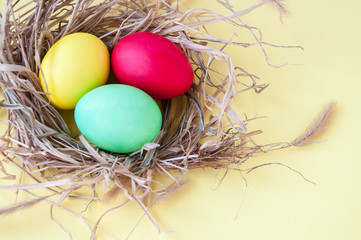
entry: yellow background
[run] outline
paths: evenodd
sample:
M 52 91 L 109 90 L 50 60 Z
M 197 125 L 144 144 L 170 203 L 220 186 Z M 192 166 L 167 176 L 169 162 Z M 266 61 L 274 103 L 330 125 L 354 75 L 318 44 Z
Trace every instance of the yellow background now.
M 246 175 L 247 185 L 239 173 L 230 172 L 218 187 L 218 180 L 224 172 L 205 169 L 192 171 L 185 176 L 191 181 L 181 190 L 151 210 L 163 231 L 176 231 L 172 233 L 158 234 L 148 219 L 144 218 L 128 239 L 167 239 L 171 240 L 198 239 L 214 240 L 219 239 L 235 240 L 304 239 L 312 240 L 327 239 L 361 239 L 361 161 L 360 157 L 361 113 L 360 107 L 361 99 L 361 64 L 360 1 L 350 0 L 345 2 L 337 1 L 287 0 L 286 4 L 292 14 L 281 25 L 276 10 L 264 5 L 242 20 L 258 27 L 263 31 L 264 41 L 282 45 L 301 45 L 305 50 L 296 49 L 266 48 L 273 64 L 291 62 L 296 64 L 277 69 L 268 66 L 259 48 L 229 48 L 234 63 L 261 77 L 260 82 L 272 84 L 261 94 L 247 93 L 240 96 L 235 103 L 236 110 L 249 116 L 268 116 L 250 123 L 250 129 L 261 129 L 265 132 L 256 138 L 259 144 L 282 141 L 292 141 L 307 125 L 327 102 L 334 100 L 338 103 L 337 110 L 329 129 L 321 140 L 327 141 L 302 148 L 292 148 L 254 157 L 246 166 L 251 166 L 265 162 L 280 162 L 297 170 L 317 185 L 307 182 L 294 172 L 279 165 L 264 167 Z M 49 216 L 49 204 L 42 203 L 32 208 L 9 216 L 0 216 L 0 239 L 68 239 L 68 237 Z M 143 213 L 134 203 L 129 203 L 107 215 L 101 223 L 102 227 L 120 239 L 125 239 Z M 73 236 L 74 240 L 91 238 L 88 229 L 77 217 L 58 209 L 54 209 L 54 216 Z M 93 203 L 84 215 L 94 221 L 108 208 L 120 204 L 120 200 L 113 203 Z M 210 30 L 223 38 L 230 38 L 234 32 L 239 31 L 237 40 L 251 39 L 248 33 L 229 27 L 222 27 L 217 25 Z M 214 0 L 186 0 L 188 7 L 210 8 L 223 13 L 228 13 Z M 16 192 L 0 190 L 0 206 L 6 206 L 14 202 Z M 63 205 L 80 212 L 85 208 L 86 202 L 79 200 L 67 200 Z M 252 5 L 254 0 L 230 1 L 236 10 Z M 98 239 L 114 239 L 103 231 L 99 230 Z M 15 169 L 8 167 L 9 173 L 18 173 Z M 1 184 L 13 184 L 13 181 L 1 181 Z

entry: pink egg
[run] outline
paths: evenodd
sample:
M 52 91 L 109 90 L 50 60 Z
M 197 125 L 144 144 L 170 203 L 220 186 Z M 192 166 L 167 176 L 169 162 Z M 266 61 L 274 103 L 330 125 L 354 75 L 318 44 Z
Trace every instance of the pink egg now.
M 147 32 L 137 32 L 129 35 L 121 39 L 116 45 L 111 56 L 111 61 L 113 72 L 120 83 L 130 85 L 138 88 L 146 92 L 156 99 L 170 99 L 181 95 L 187 91 L 191 86 L 193 81 L 193 70 L 186 56 L 179 47 L 169 40 L 159 35 Z

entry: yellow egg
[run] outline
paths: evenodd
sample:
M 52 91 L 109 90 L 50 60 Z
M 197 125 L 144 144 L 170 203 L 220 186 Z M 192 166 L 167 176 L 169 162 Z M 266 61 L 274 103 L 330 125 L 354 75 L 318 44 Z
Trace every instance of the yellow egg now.
M 88 33 L 73 33 L 62 38 L 52 46 L 45 56 L 41 64 L 42 70 L 39 74 L 40 81 L 44 92 L 48 92 L 51 104 L 57 108 L 69 110 L 74 108 L 81 97 L 91 90 L 105 84 L 107 81 L 110 69 L 110 58 L 109 53 L 105 45 L 100 39 L 93 35 Z

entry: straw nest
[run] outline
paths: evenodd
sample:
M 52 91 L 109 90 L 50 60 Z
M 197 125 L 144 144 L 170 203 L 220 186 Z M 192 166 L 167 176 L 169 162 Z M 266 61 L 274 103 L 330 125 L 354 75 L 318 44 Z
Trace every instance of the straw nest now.
M 1 140 L 0 150 L 4 156 L 3 160 L 14 164 L 34 180 L 36 184 L 12 186 L 7 188 L 26 190 L 37 187 L 49 189 L 53 194 L 46 196 L 37 196 L 34 200 L 3 210 L 3 212 L 19 209 L 23 206 L 30 206 L 53 195 L 58 195 L 56 203 L 58 205 L 75 191 L 85 186 L 104 184 L 112 187 L 105 195 L 114 196 L 116 192 L 123 192 L 128 198 L 137 202 L 153 220 L 146 207 L 162 198 L 173 186 L 153 189 L 152 184 L 153 175 L 159 173 L 168 176 L 178 182 L 172 170 L 177 170 L 179 176 L 190 169 L 207 167 L 216 168 L 227 168 L 232 164 L 242 165 L 250 156 L 257 153 L 304 143 L 313 133 L 305 134 L 290 144 L 259 146 L 253 142 L 251 137 L 262 131 L 247 132 L 247 120 L 241 118 L 237 112 L 232 109 L 231 104 L 237 94 L 250 90 L 260 93 L 267 85 L 257 83 L 256 78 L 240 67 L 233 66 L 230 57 L 222 51 L 224 46 L 234 43 L 211 36 L 204 30 L 204 26 L 221 21 L 244 28 L 252 29 L 241 21 L 240 17 L 265 4 L 273 4 L 279 9 L 281 14 L 287 14 L 286 9 L 278 1 L 264 0 L 244 10 L 234 11 L 227 1 L 219 3 L 229 8 L 230 13 L 224 16 L 206 9 L 188 9 L 177 0 L 138 1 L 128 0 L 109 0 L 98 3 L 91 0 L 75 1 L 71 0 L 27 1 L 10 1 L 1 15 L 0 32 L 0 81 L 3 98 L 0 104 L 7 112 L 7 129 Z M 76 32 L 87 32 L 98 36 L 106 45 L 110 51 L 123 36 L 140 31 L 147 31 L 162 35 L 178 45 L 188 57 L 194 69 L 194 82 L 191 88 L 185 95 L 175 99 L 163 101 L 163 124 L 161 132 L 152 143 L 148 143 L 139 151 L 127 155 L 111 153 L 95 147 L 79 134 L 72 135 L 60 112 L 50 105 L 45 93 L 41 90 L 38 78 L 42 59 L 51 46 L 65 35 Z M 211 67 L 216 62 L 222 62 L 227 65 L 228 72 L 221 73 Z M 1 161 L 1 171 L 11 180 L 14 176 L 7 173 Z M 238 43 L 239 47 L 247 47 L 252 44 Z M 258 46 L 262 47 L 260 40 L 256 38 Z M 179 10 L 186 9 L 185 13 Z

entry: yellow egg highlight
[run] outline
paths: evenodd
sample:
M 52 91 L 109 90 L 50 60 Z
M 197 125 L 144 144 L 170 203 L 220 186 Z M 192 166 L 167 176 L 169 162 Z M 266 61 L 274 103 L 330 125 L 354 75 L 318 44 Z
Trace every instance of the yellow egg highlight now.
M 42 70 L 39 75 L 43 91 L 49 93 L 48 96 L 52 105 L 60 109 L 70 110 L 74 108 L 81 97 L 91 90 L 105 84 L 108 78 L 110 69 L 110 58 L 108 50 L 105 45 L 100 39 L 93 35 L 88 33 L 74 33 L 64 37 L 54 44 L 47 53 L 44 58 L 41 65 Z

